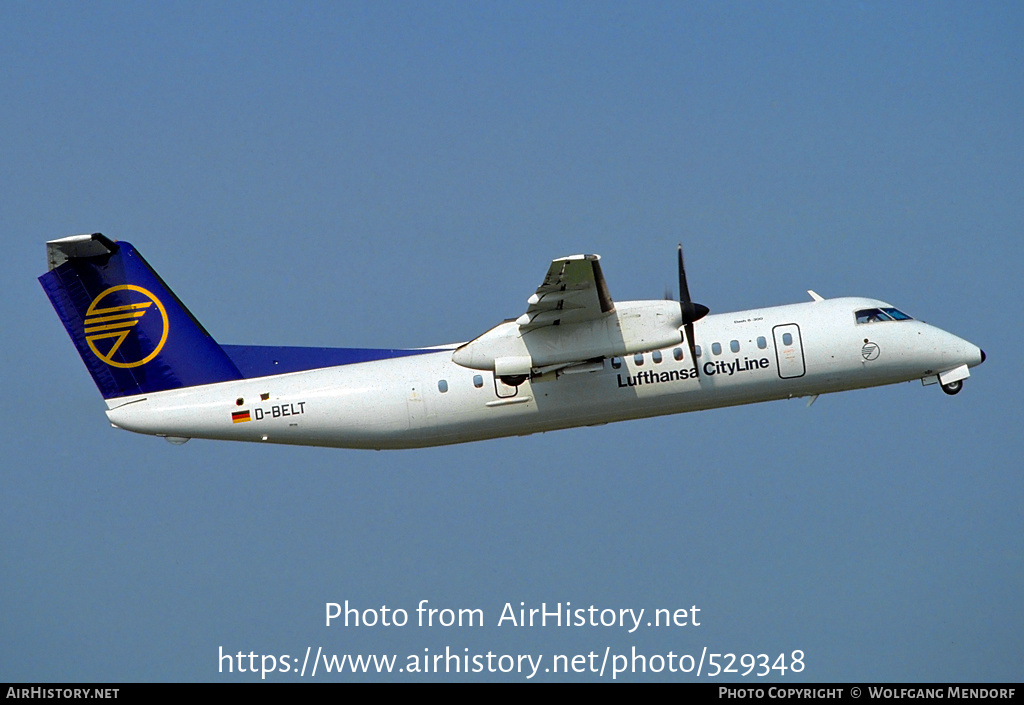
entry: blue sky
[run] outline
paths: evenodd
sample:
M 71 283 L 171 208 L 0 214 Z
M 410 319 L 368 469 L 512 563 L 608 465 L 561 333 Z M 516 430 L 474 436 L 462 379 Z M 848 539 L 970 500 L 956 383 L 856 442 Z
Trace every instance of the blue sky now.
M 310 647 L 338 654 L 519 653 L 769 653 L 805 652 L 805 670 L 782 681 L 1020 681 L 1024 642 L 1020 367 L 1024 71 L 1020 3 L 168 3 L 7 3 L 0 5 L 0 220 L 7 241 L 2 472 L 0 476 L 0 681 L 246 681 L 253 675 L 219 672 L 218 651 L 296 656 Z M 98 393 L 38 285 L 47 239 L 94 231 L 134 243 L 217 339 L 225 343 L 407 348 L 469 339 L 522 310 L 553 257 L 597 251 L 615 299 L 658 298 L 675 279 L 674 243 L 685 243 L 691 293 L 716 312 L 806 300 L 806 292 L 879 297 L 983 347 L 990 357 L 954 399 L 916 383 L 823 397 L 810 409 L 797 400 L 429 450 L 379 453 L 191 441 L 182 447 L 110 429 Z M 618 608 L 701 608 L 701 627 L 662 629 L 498 627 L 504 604 Z M 424 598 L 437 608 L 481 608 L 487 624 L 473 628 L 325 628 L 325 602 L 414 610 Z M 630 676 L 637 680 L 689 680 L 663 671 Z M 525 680 L 516 673 L 448 678 Z

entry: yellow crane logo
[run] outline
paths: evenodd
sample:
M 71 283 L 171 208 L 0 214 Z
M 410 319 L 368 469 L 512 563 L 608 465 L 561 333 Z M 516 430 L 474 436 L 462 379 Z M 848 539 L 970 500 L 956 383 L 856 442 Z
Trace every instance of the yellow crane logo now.
M 140 366 L 152 360 L 160 351 L 166 342 L 169 330 L 168 316 L 164 307 L 157 297 L 147 290 L 139 286 L 127 284 L 110 287 L 94 298 L 85 315 L 84 328 L 87 343 L 95 355 L 109 365 L 120 368 L 131 368 Z M 112 359 L 124 342 L 144 316 L 154 312 L 162 317 L 162 332 L 152 351 L 142 359 L 122 362 Z M 104 300 L 117 291 L 130 291 L 142 295 L 143 299 L 126 304 L 103 306 Z M 125 300 L 123 296 L 110 301 Z

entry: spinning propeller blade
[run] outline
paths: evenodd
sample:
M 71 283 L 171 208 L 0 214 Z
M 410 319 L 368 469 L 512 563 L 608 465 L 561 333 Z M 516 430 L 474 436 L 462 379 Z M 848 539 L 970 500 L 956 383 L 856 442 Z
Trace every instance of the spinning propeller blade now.
M 701 319 L 709 313 L 709 308 L 691 300 L 686 277 L 681 243 L 678 248 L 678 264 L 680 304 L 684 331 L 693 364 L 696 365 L 696 358 L 693 323 Z

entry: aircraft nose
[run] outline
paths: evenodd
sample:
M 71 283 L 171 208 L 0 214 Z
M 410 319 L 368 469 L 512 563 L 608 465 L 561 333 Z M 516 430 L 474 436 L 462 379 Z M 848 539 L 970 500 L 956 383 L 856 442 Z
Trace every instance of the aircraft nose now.
M 956 366 L 963 365 L 974 367 L 983 363 L 987 357 L 985 352 L 978 346 L 965 339 L 950 333 L 943 331 L 944 336 L 943 362 L 948 365 Z
M 969 366 L 981 365 L 986 359 L 986 354 L 980 347 L 972 345 L 971 350 L 973 359 L 968 361 Z
M 979 347 L 970 343 L 967 343 L 964 358 L 964 362 L 970 367 L 982 364 L 986 359 L 986 353 Z

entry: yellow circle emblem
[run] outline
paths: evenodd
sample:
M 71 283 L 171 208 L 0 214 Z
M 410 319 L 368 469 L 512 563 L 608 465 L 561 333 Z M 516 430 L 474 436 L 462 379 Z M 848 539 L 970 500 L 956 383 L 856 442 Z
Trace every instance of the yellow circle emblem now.
M 94 298 L 85 315 L 84 328 L 87 343 L 95 355 L 108 364 L 120 368 L 131 368 L 140 366 L 152 360 L 160 351 L 166 342 L 169 330 L 168 316 L 162 303 L 149 291 L 139 286 L 127 284 L 110 287 Z M 152 312 L 158 312 L 161 318 L 161 335 L 153 350 L 143 358 L 136 361 L 120 362 L 113 359 L 123 343 L 143 318 Z M 132 291 L 142 295 L 145 299 L 130 303 L 104 306 L 104 300 L 111 294 L 118 291 Z M 110 303 L 117 303 L 116 298 Z

